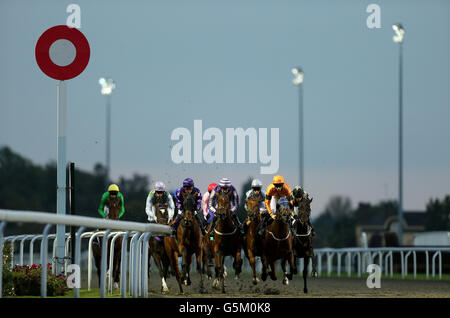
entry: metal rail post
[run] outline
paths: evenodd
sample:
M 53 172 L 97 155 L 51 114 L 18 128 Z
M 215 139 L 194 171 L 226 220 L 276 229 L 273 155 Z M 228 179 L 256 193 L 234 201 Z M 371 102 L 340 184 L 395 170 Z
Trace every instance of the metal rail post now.
M 35 240 L 43 238 L 42 237 L 42 235 L 35 235 L 31 241 L 30 243 L 29 254 L 30 252 L 29 259 L 30 259 L 29 261 L 32 266 L 34 263 L 34 244 Z
M 46 299 L 47 295 L 47 271 L 48 249 L 48 233 L 50 229 L 53 225 L 51 224 L 47 224 L 44 229 L 41 244 L 41 297 Z
M 142 256 L 143 254 L 142 263 L 142 294 L 141 292 L 142 297 L 147 298 L 148 296 L 148 251 L 149 245 L 148 247 L 148 242 L 152 233 L 148 232 L 144 234 L 143 245 L 143 251 Z
M 100 296 L 101 298 L 105 298 L 106 285 L 106 281 L 107 261 L 107 255 L 108 243 L 109 235 L 111 231 L 110 229 L 107 229 L 104 236 L 102 241 L 101 260 L 101 265 L 100 286 Z
M 74 264 L 76 264 L 81 267 L 80 257 L 81 253 L 81 236 L 83 232 L 85 229 L 85 227 L 81 226 L 76 233 L 75 238 L 75 245 L 71 245 L 74 246 Z M 80 289 L 75 286 L 74 287 L 74 297 L 79 299 L 80 295 Z
M 124 298 L 126 297 L 126 282 L 127 272 L 126 274 L 127 266 L 127 260 L 128 262 L 127 255 L 127 247 L 128 239 L 130 232 L 131 231 L 126 231 L 123 238 L 122 243 L 121 267 L 121 281 L 120 279 L 121 285 L 121 297 Z

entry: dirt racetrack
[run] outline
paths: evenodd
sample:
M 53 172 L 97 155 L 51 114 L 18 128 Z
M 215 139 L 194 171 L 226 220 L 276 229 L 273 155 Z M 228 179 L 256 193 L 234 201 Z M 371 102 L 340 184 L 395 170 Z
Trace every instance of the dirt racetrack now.
M 439 281 L 388 279 L 387 278 L 381 279 L 381 288 L 377 289 L 369 289 L 366 285 L 366 278 L 337 278 L 326 277 L 308 278 L 308 294 L 303 294 L 303 281 L 302 277 L 297 275 L 287 286 L 282 285 L 281 277 L 279 275 L 277 281 L 273 281 L 269 279 L 265 282 L 260 281 L 255 287 L 251 281 L 251 275 L 247 273 L 243 273 L 238 281 L 234 279 L 234 273 L 231 271 L 225 281 L 227 294 L 222 294 L 220 290 L 212 287 L 212 280 L 205 279 L 206 294 L 199 294 L 199 282 L 198 275 L 195 271 L 191 273 L 192 285 L 188 286 L 183 285 L 184 295 L 178 295 L 178 287 L 174 277 L 168 279 L 167 284 L 170 290 L 168 294 L 162 295 L 160 291 L 161 287 L 159 275 L 155 272 L 150 273 L 149 286 L 149 297 L 237 297 L 241 298 L 246 297 L 312 297 L 316 298 L 325 297 L 376 297 L 380 298 L 417 297 L 425 298 L 430 297 L 434 298 L 441 297 L 450 298 L 450 281 L 446 280 Z

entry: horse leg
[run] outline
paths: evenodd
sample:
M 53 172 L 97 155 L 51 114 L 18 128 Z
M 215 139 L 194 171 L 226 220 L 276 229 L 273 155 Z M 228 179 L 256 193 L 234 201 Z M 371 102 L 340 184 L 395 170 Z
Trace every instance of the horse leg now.
M 98 282 L 100 288 L 100 281 L 101 259 L 101 249 L 100 245 L 94 244 L 92 246 L 94 261 L 97 270 Z
M 153 253 L 152 253 L 154 261 L 158 269 L 159 274 L 161 279 L 161 293 L 163 293 L 163 294 L 168 291 L 167 285 L 165 283 L 163 271 L 162 267 L 162 263 L 160 254 L 156 251 Z
M 304 259 L 303 277 L 304 285 L 304 293 L 306 293 L 308 292 L 307 285 L 307 275 L 308 271 L 309 257 L 307 256 L 305 256 Z
M 311 248 L 311 253 L 312 265 L 312 269 L 311 276 L 313 277 L 317 277 L 318 275 L 316 269 L 316 259 L 313 251 Z
M 181 270 L 182 275 L 181 278 L 184 284 L 187 286 L 187 276 L 186 278 L 187 270 L 187 249 L 184 247 L 183 247 L 179 250 L 181 250 L 182 262 L 182 272 Z
M 273 259 L 269 260 L 270 271 L 269 274 L 271 279 L 275 281 L 276 279 L 277 281 L 276 272 L 276 261 L 275 259 L 271 260 Z
M 262 281 L 266 281 L 268 274 L 268 268 L 267 259 L 265 255 L 263 255 L 261 256 L 262 270 L 261 277 Z
M 287 259 L 285 258 L 284 257 L 281 261 L 281 265 L 283 272 L 283 282 L 282 280 L 283 285 L 287 285 L 289 284 L 289 280 L 287 270 L 286 272 L 287 264 Z M 292 279 L 292 276 L 291 277 Z
M 187 286 L 191 285 L 190 274 L 190 268 L 192 261 L 192 255 L 194 255 L 190 252 L 188 252 L 187 255 L 186 272 L 186 280 Z
M 199 248 L 196 254 L 197 270 L 197 271 L 200 276 L 200 288 L 199 290 L 201 294 L 202 294 L 206 293 L 206 289 L 204 287 L 203 275 L 204 273 L 202 269 L 202 264 L 204 265 L 203 259 L 204 260 L 202 248 Z
M 179 289 L 179 294 L 184 294 L 182 287 L 182 281 L 180 271 L 178 265 L 178 253 L 173 251 L 169 257 L 170 264 L 175 273 L 175 276 L 178 283 Z
M 224 275 L 224 262 L 225 256 L 222 251 L 219 251 L 216 253 L 220 255 L 218 255 L 219 261 L 219 275 L 221 283 L 222 291 L 222 293 L 227 293 L 225 292 Z
M 215 268 L 215 278 L 212 285 L 215 288 L 217 288 L 219 284 L 220 276 L 220 268 L 219 253 L 217 250 L 214 254 Z
M 241 254 L 241 248 L 239 247 L 235 255 L 234 261 L 235 279 L 239 279 L 239 276 L 241 272 L 242 268 L 242 264 L 243 262 Z
M 254 255 L 252 251 L 249 248 L 248 253 L 248 255 L 247 256 L 249 260 L 253 275 L 253 279 L 252 281 L 254 285 L 256 285 L 258 281 L 256 274 L 256 260 Z

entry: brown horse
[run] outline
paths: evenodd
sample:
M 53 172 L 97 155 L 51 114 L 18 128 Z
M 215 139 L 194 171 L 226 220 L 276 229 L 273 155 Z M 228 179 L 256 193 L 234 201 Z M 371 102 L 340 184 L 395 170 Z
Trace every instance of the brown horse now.
M 122 237 L 118 237 L 115 242 L 114 247 L 114 254 L 112 270 L 111 269 L 111 264 L 109 264 L 109 259 L 111 243 L 111 240 L 108 240 L 107 259 L 107 270 L 110 276 L 111 274 L 113 278 L 114 289 L 118 289 L 119 286 L 120 276 L 121 248 L 122 244 Z M 115 220 L 119 220 L 119 215 L 121 203 L 121 199 L 117 196 L 113 197 L 110 196 L 106 202 L 106 206 L 108 207 L 109 211 L 107 219 Z M 101 262 L 101 253 L 103 238 L 98 238 L 97 244 L 93 244 L 92 248 L 99 281 L 100 286 Z
M 152 236 L 149 241 L 149 245 L 151 253 L 148 258 L 153 257 L 155 263 L 158 269 L 160 275 L 161 281 L 161 291 L 163 294 L 169 291 L 166 281 L 168 274 L 170 262 L 164 246 L 164 237 L 154 237 Z M 157 219 L 157 224 L 163 224 L 167 225 L 169 217 L 167 207 L 168 209 L 168 203 L 155 203 L 155 215 Z M 150 268 L 150 261 L 149 266 Z
M 312 231 L 311 227 L 309 224 L 311 209 L 310 205 L 313 199 L 308 197 L 304 196 L 299 198 L 294 198 L 294 202 L 298 204 L 298 216 L 296 216 L 296 220 L 295 225 L 297 234 L 294 243 L 294 254 L 296 258 L 303 258 L 304 260 L 303 276 L 304 284 L 304 293 L 308 293 L 307 284 L 307 276 L 309 261 L 311 258 L 312 262 L 312 270 L 311 274 L 313 278 L 317 276 L 315 260 L 313 248 L 313 242 L 311 233 Z
M 176 273 L 177 280 L 179 283 L 180 293 L 183 293 L 181 283 L 182 282 L 187 286 L 191 284 L 189 273 L 193 255 L 195 254 L 196 258 L 197 271 L 200 276 L 200 293 L 204 293 L 207 291 L 204 287 L 202 267 L 203 252 L 202 247 L 202 237 L 201 230 L 195 218 L 196 198 L 197 194 L 187 193 L 183 193 L 183 216 L 177 229 L 177 241 L 174 245 L 174 239 L 165 241 L 166 250 L 169 256 L 170 262 Z M 180 275 L 178 264 L 178 256 L 182 256 L 182 274 Z
M 277 204 L 277 211 L 275 219 L 268 227 L 264 235 L 262 242 L 264 255 L 261 257 L 263 265 L 261 278 L 264 282 L 269 274 L 272 280 L 276 280 L 276 261 L 281 258 L 282 262 L 282 267 L 284 275 L 283 278 L 283 284 L 287 285 L 292 278 L 293 274 L 297 273 L 294 260 L 293 245 L 293 236 L 289 228 L 289 223 L 291 219 L 292 212 L 288 206 L 281 206 Z M 287 273 L 286 268 L 286 261 L 288 261 L 290 265 L 290 273 Z M 270 265 L 270 272 L 267 271 Z
M 233 266 L 237 280 L 242 269 L 242 265 L 243 261 L 241 257 L 241 236 L 237 226 L 233 222 L 230 207 L 230 199 L 228 194 L 223 194 L 217 193 L 218 198 L 217 201 L 218 206 L 216 212 L 218 218 L 216 226 L 214 230 L 214 254 L 216 270 L 216 278 L 213 284 L 213 286 L 217 285 L 220 279 L 222 289 L 222 293 L 225 293 L 224 274 L 224 262 L 225 256 L 233 256 L 234 258 Z
M 260 203 L 257 198 L 246 199 L 247 207 L 247 219 L 246 221 L 248 225 L 244 238 L 244 248 L 245 254 L 249 261 L 252 269 L 253 275 L 253 284 L 256 285 L 259 280 L 256 275 L 256 270 L 255 266 L 256 262 L 256 256 L 262 256 L 262 248 L 261 241 L 257 234 L 259 225 L 261 221 L 261 217 L 259 205 Z

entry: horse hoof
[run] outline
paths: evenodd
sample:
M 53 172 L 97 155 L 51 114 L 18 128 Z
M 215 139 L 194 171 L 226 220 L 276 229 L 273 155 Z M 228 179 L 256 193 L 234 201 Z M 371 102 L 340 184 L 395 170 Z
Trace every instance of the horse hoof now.
M 239 275 L 235 275 L 235 278 L 233 279 L 238 280 L 239 279 Z
M 257 285 L 258 281 L 257 278 L 255 279 L 253 279 L 253 285 Z
M 311 274 L 312 277 L 318 277 L 318 275 L 316 271 L 313 271 Z
M 308 293 L 308 289 L 306 288 L 304 288 L 304 292 L 305 294 Z
M 116 282 L 114 282 L 113 287 L 115 290 L 119 289 L 119 284 Z
M 185 280 L 183 282 L 185 286 L 188 286 L 188 282 L 189 281 Z
M 286 276 L 283 280 L 283 285 L 288 285 L 289 284 L 289 280 Z
M 200 293 L 203 294 L 205 294 L 207 292 L 205 288 L 203 287 L 200 288 Z
M 262 275 L 261 273 L 261 277 L 262 281 L 266 281 L 267 277 L 267 273 L 263 273 Z
M 217 279 L 215 279 L 212 284 L 212 285 L 214 288 L 218 288 L 219 284 L 219 280 Z

